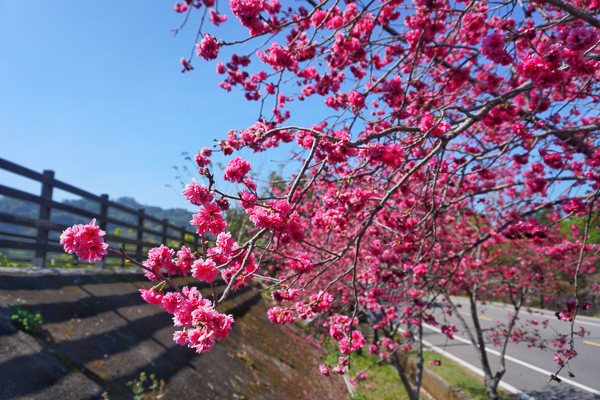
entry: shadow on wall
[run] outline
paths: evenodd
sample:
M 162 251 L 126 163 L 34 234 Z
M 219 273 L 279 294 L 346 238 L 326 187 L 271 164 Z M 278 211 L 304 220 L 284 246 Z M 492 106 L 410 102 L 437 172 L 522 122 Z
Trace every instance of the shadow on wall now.
M 234 394 L 248 398 L 331 399 L 344 398 L 343 383 L 336 377 L 327 380 L 320 377 L 317 368 L 322 358 L 318 350 L 300 338 L 294 328 L 272 325 L 266 317 L 266 305 L 257 291 L 250 287 L 234 293 L 219 307 L 221 312 L 233 313 L 236 322 L 228 340 L 219 342 L 210 352 L 198 355 L 191 349 L 175 344 L 172 339 L 174 330 L 171 316 L 158 307 L 145 303 L 139 295 L 138 289 L 149 282 L 141 275 L 52 275 L 20 276 L 1 275 L 0 280 L 0 336 L 4 349 L 0 349 L 0 400 L 18 397 L 36 399 L 99 399 L 102 392 L 107 391 L 110 399 L 132 398 L 126 383 L 138 377 L 140 373 L 153 374 L 167 382 L 165 399 L 185 397 L 208 399 L 231 398 Z M 26 300 L 24 308 L 31 312 L 42 310 L 44 335 L 35 337 L 16 330 L 9 320 L 7 307 L 18 298 Z M 190 285 L 196 280 L 179 278 L 177 285 Z M 209 285 L 198 285 L 204 296 L 210 296 Z

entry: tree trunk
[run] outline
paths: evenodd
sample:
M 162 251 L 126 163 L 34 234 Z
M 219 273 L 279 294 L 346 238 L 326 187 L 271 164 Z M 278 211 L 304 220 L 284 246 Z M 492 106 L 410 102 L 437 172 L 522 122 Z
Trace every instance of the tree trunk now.
M 420 390 L 422 382 L 422 378 L 424 365 L 423 350 L 423 345 L 422 341 L 423 331 L 422 323 L 417 326 L 417 369 L 415 378 L 414 389 L 414 394 L 416 399 L 419 399 Z
M 488 399 L 489 400 L 498 400 L 499 398 L 497 387 L 498 386 L 498 382 L 494 379 L 490 377 L 485 377 L 485 384 L 486 392 Z
M 399 357 L 396 349 L 392 354 L 392 361 L 400 379 L 407 393 L 410 400 L 419 400 L 418 391 L 415 398 L 415 392 L 413 387 L 407 375 L 406 371 L 402 365 Z M 386 338 L 391 338 L 390 333 L 384 328 L 383 332 Z
M 416 398 L 415 393 L 410 382 L 408 378 L 405 370 L 401 363 L 397 352 L 394 352 L 393 355 L 392 360 L 401 381 L 404 386 L 410 400 L 418 400 L 418 393 Z
M 499 400 L 497 388 L 499 381 L 492 374 L 490 365 L 485 346 L 485 341 L 483 335 L 483 331 L 479 323 L 478 316 L 476 295 L 473 293 L 469 293 L 470 309 L 478 346 L 475 347 L 479 352 L 480 358 L 482 365 L 482 369 L 484 373 L 484 379 L 488 400 Z

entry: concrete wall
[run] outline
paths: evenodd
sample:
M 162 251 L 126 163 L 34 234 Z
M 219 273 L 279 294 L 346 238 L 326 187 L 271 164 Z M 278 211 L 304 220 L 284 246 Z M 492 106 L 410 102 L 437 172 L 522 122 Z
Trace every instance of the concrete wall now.
M 424 367 L 422 379 L 422 388 L 437 400 L 472 400 L 459 390 L 453 387 L 432 371 Z M 406 355 L 400 352 L 399 356 L 401 364 L 410 376 L 416 376 L 417 366 L 417 361 L 413 358 Z

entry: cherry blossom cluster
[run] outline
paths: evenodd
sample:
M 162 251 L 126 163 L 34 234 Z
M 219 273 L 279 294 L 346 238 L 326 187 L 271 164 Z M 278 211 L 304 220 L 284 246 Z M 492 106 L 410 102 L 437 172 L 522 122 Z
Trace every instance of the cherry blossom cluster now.
M 548 227 L 543 225 L 539 225 L 537 218 L 533 218 L 526 221 L 520 221 L 512 225 L 504 231 L 504 236 L 509 239 L 515 239 L 523 237 L 530 238 L 545 238 L 548 233 Z
M 174 342 L 195 349 L 197 353 L 202 353 L 210 350 L 215 344 L 217 339 L 223 340 L 227 338 L 234 322 L 233 317 L 216 311 L 212 302 L 202 297 L 201 293 L 194 287 L 190 288 L 186 286 L 182 288 L 182 293 L 172 292 L 165 294 L 153 287 L 149 290 L 140 289 L 142 298 L 151 304 L 158 304 L 167 312 L 174 315 L 174 325 L 185 329 L 174 332 Z
M 96 220 L 94 218 L 88 225 L 78 224 L 66 229 L 60 236 L 60 242 L 64 247 L 65 251 L 70 254 L 75 254 L 83 261 L 92 262 L 102 260 L 102 257 L 107 254 L 108 244 L 105 243 L 103 236 L 107 233 L 95 225 Z
M 159 276 L 154 272 L 164 273 L 172 275 L 180 275 L 187 276 L 190 272 L 194 263 L 195 257 L 191 249 L 184 246 L 177 252 L 175 257 L 175 251 L 164 245 L 159 246 L 161 247 L 153 248 L 148 252 L 147 261 L 143 263 L 147 268 L 144 273 L 149 280 L 156 281 L 160 279 Z

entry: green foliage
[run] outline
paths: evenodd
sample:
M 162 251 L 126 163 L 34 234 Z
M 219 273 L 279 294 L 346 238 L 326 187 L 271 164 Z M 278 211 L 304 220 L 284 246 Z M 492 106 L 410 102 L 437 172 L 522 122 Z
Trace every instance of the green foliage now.
M 232 386 L 234 389 L 235 393 L 233 394 L 233 398 L 238 399 L 245 399 L 245 395 L 244 397 L 241 393 L 242 390 L 241 387 L 237 382 L 232 379 L 230 382 Z
M 1 252 L 0 253 L 0 267 L 31 267 L 31 263 L 15 261 L 10 261 L 8 257 Z
M 244 351 L 238 351 L 236 355 L 237 355 L 237 357 L 244 361 L 250 368 L 255 368 L 255 363 L 252 359 L 248 354 L 246 350 L 242 350 Z
M 136 245 L 132 244 L 125 244 L 122 246 L 124 250 L 130 252 L 134 252 L 136 249 Z
M 573 216 L 567 219 L 560 221 L 559 225 L 561 233 L 566 235 L 573 242 L 582 240 L 581 235 L 584 231 L 589 217 L 586 215 L 581 217 Z M 600 244 L 600 229 L 595 228 L 600 224 L 600 214 L 596 212 L 592 217 L 590 224 L 588 244 Z M 544 209 L 533 215 L 538 219 L 540 224 L 547 225 L 551 225 L 552 221 L 548 218 L 548 214 L 553 210 L 548 209 Z M 575 236 L 571 227 L 576 226 L 580 231 L 579 235 Z
M 79 265 L 76 258 L 71 254 L 70 254 L 65 253 L 60 255 L 57 258 L 53 258 L 49 260 L 50 267 L 73 268 Z
M 170 239 L 168 238 L 166 243 L 165 245 L 171 248 L 181 247 L 181 241 L 173 240 L 175 239 Z
M 147 376 L 145 372 L 141 372 L 139 378 L 128 382 L 127 385 L 132 391 L 134 395 L 133 400 L 154 400 L 161 399 L 164 395 L 164 390 L 165 382 L 163 379 L 157 380 L 154 374 Z M 147 383 L 149 386 L 145 387 Z
M 40 333 L 43 322 L 41 312 L 37 311 L 33 314 L 26 310 L 20 307 L 16 306 L 10 306 L 11 314 L 11 319 L 14 325 L 18 328 L 24 331 L 32 334 L 36 334 Z
M 572 217 L 568 219 L 564 220 L 560 222 L 560 232 L 569 235 L 571 241 L 583 240 L 581 236 L 585 230 L 586 225 L 588 220 L 588 216 L 581 217 Z M 599 223 L 600 214 L 592 215 L 592 218 L 590 222 L 589 237 L 587 241 L 588 244 L 600 244 L 600 229 L 596 229 Z M 579 229 L 581 233 L 577 237 L 573 236 L 571 226 L 575 226 Z

